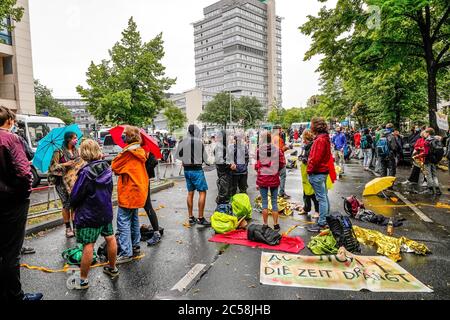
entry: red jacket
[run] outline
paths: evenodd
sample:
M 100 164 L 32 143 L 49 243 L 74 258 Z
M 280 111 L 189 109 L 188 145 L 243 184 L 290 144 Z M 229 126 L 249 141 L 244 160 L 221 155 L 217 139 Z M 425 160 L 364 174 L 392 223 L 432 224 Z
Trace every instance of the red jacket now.
M 428 155 L 429 149 L 429 143 L 427 146 L 426 140 L 422 137 L 418 139 L 414 147 L 414 151 L 416 152 L 417 156 L 417 158 L 421 161 L 425 161 L 426 156 Z
M 331 157 L 332 157 L 331 152 L 331 145 L 330 138 L 328 134 L 321 134 L 317 136 L 311 149 L 308 161 L 307 172 L 309 174 L 327 174 L 330 172 L 329 165 Z
M 255 170 L 257 171 L 257 180 L 256 182 L 257 186 L 264 188 L 272 188 L 280 186 L 280 180 L 279 171 L 286 166 L 284 155 L 283 152 L 272 144 L 269 145 L 264 145 L 259 149 L 257 151 L 258 160 L 255 166 Z M 261 152 L 261 150 L 266 150 L 266 152 Z
M 11 133 L 3 129 L 0 129 L 0 206 L 3 201 L 22 201 L 28 198 L 31 192 L 31 187 L 32 177 L 30 164 L 26 156 L 23 145 L 17 135 Z
M 354 136 L 355 147 L 358 148 L 360 148 L 361 144 L 361 135 L 358 131 Z

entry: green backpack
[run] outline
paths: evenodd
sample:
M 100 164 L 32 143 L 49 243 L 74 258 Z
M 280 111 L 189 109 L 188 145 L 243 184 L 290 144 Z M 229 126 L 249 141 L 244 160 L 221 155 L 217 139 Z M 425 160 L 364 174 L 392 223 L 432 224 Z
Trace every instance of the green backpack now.
M 76 247 L 65 250 L 62 254 L 62 256 L 66 263 L 70 265 L 80 265 L 81 263 L 82 256 L 83 252 L 83 245 L 78 243 Z M 93 256 L 93 260 L 92 264 L 95 264 L 97 261 L 97 255 L 95 251 L 94 250 Z
M 211 225 L 217 234 L 224 234 L 237 229 L 239 221 L 238 221 L 237 217 L 218 212 L 215 212 L 211 218 Z
M 231 202 L 233 214 L 240 220 L 243 218 L 247 219 L 251 219 L 252 217 L 252 207 L 250 199 L 248 195 L 246 194 L 237 194 L 232 197 Z

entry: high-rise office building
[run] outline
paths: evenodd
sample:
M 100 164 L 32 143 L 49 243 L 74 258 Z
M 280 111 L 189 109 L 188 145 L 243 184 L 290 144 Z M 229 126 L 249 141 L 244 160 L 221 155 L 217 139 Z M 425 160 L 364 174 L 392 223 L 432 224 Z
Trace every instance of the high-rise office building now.
M 196 86 L 212 93 L 231 92 L 236 96 L 253 96 L 260 100 L 269 111 L 273 105 L 281 106 L 282 100 L 281 18 L 275 15 L 275 0 L 223 0 L 204 8 L 204 19 L 194 23 L 195 48 Z
M 10 26 L 12 25 L 13 29 L 8 28 L 0 29 L 0 104 L 19 113 L 26 114 L 35 114 L 36 112 L 33 76 L 32 57 L 28 0 L 18 0 L 16 5 L 24 8 L 24 14 L 20 22 L 15 22 L 10 19 L 5 19 L 4 24 Z

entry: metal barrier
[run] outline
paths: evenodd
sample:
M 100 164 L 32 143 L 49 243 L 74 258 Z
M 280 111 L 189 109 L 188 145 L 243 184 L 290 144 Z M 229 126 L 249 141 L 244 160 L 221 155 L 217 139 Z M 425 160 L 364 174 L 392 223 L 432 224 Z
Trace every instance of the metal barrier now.
M 27 219 L 31 219 L 40 217 L 52 214 L 61 211 L 62 207 L 63 206 L 59 206 L 59 199 L 57 195 L 55 186 L 53 185 L 48 185 L 46 186 L 32 189 L 32 192 L 37 192 L 47 190 L 47 201 L 34 204 L 31 207 L 41 206 L 39 205 L 47 204 L 46 210 L 33 213 L 34 214 L 28 214 L 28 215 Z M 52 201 L 53 203 L 53 209 L 50 209 L 51 205 Z M 53 194 L 53 199 L 51 199 L 51 194 Z

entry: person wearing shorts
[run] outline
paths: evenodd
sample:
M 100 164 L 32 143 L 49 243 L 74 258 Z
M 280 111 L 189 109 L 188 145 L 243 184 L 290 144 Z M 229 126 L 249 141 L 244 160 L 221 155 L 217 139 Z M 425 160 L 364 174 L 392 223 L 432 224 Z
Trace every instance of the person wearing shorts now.
M 257 162 L 254 169 L 257 171 L 257 179 L 256 183 L 261 195 L 262 201 L 262 210 L 264 226 L 268 226 L 268 217 L 269 213 L 268 200 L 269 191 L 270 191 L 272 207 L 272 214 L 274 226 L 274 230 L 278 232 L 281 230 L 278 220 L 279 216 L 278 211 L 278 189 L 280 185 L 280 170 L 285 167 L 283 152 L 272 143 L 271 132 L 264 132 L 261 136 L 260 146 L 257 152 Z
M 75 210 L 75 221 L 77 242 L 83 245 L 83 255 L 81 260 L 80 273 L 80 279 L 72 279 L 74 288 L 78 290 L 89 289 L 88 273 L 93 259 L 94 246 L 100 236 L 105 238 L 107 245 L 107 252 L 109 265 L 104 267 L 103 271 L 113 279 L 119 275 L 119 271 L 116 267 L 117 245 L 112 223 L 113 217 L 112 197 L 113 187 L 112 171 L 108 163 L 102 160 L 102 154 L 100 147 L 96 141 L 89 139 L 83 142 L 80 147 L 80 154 L 82 159 L 88 163 L 87 165 L 80 170 L 77 180 L 71 193 L 70 200 L 71 207 Z
M 184 174 L 186 181 L 186 185 L 188 192 L 187 203 L 189 218 L 189 224 L 193 225 L 197 224 L 205 226 L 209 226 L 211 225 L 204 217 L 204 211 L 208 187 L 203 168 L 203 163 L 207 163 L 208 156 L 202 141 L 200 129 L 195 125 L 190 125 L 188 131 L 188 136 L 180 142 L 176 152 L 176 158 L 182 161 L 184 170 Z M 193 207 L 194 195 L 197 190 L 199 193 L 199 203 L 198 201 L 199 219 L 195 218 L 193 211 Z

